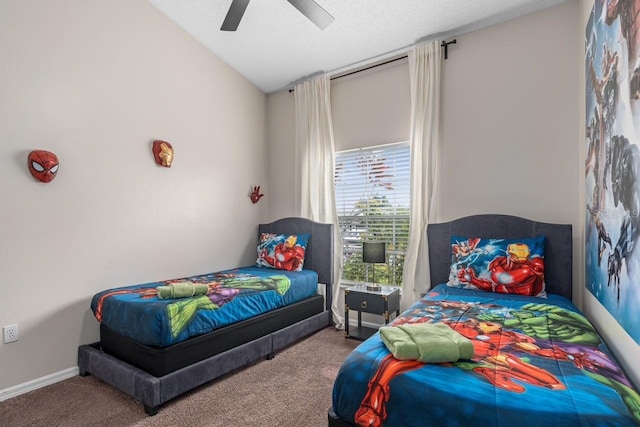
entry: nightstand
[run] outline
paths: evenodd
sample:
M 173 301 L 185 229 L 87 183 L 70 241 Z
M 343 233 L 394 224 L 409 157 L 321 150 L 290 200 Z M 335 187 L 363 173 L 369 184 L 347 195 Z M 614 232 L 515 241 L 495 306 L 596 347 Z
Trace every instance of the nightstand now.
M 362 327 L 362 313 L 370 313 L 384 316 L 385 325 L 389 323 L 390 313 L 395 312 L 396 318 L 400 312 L 400 299 L 399 288 L 386 286 L 382 286 L 380 290 L 368 290 L 365 284 L 357 284 L 345 289 L 345 337 L 360 340 L 364 340 L 374 334 L 379 329 L 366 327 Z M 355 310 L 358 314 L 358 326 L 354 330 L 350 330 L 349 319 L 349 314 L 350 310 Z

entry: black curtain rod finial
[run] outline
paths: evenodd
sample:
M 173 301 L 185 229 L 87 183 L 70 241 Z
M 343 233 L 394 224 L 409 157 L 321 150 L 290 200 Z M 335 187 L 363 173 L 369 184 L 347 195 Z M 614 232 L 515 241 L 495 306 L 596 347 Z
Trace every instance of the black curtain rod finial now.
M 448 45 L 457 43 L 457 40 L 455 39 L 451 41 L 450 42 L 442 41 L 441 45 L 444 49 L 444 58 L 445 60 L 448 59 Z

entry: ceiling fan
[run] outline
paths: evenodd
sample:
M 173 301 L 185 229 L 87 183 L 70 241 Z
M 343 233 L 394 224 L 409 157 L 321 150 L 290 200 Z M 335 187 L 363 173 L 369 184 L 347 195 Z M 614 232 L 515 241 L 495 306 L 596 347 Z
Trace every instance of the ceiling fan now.
M 323 30 L 334 21 L 334 17 L 332 16 L 314 0 L 286 0 L 297 9 L 306 17 L 318 27 Z M 221 28 L 222 31 L 236 31 L 250 0 L 233 0 Z

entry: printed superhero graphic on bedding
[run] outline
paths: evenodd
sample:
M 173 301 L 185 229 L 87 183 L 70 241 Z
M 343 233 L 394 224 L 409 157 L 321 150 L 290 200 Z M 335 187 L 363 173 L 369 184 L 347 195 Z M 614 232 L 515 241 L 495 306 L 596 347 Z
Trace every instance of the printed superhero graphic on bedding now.
M 535 296 L 542 297 L 546 296 L 544 278 L 544 250 L 545 240 L 544 236 L 519 239 L 486 239 L 451 236 L 452 259 L 448 286 L 493 292 Z
M 262 233 L 259 239 L 259 243 L 257 247 L 258 257 L 256 261 L 257 265 L 283 270 L 294 271 L 301 271 L 303 267 L 306 249 L 310 234 L 289 235 L 266 233 Z
M 158 289 L 162 286 L 169 286 L 173 284 L 185 284 L 185 283 L 205 285 L 209 288 L 204 295 L 169 300 L 165 307 L 171 330 L 171 336 L 176 339 L 192 321 L 198 312 L 202 310 L 216 310 L 230 302 L 242 292 L 252 292 L 274 290 L 280 295 L 285 295 L 291 283 L 288 277 L 280 275 L 271 275 L 266 278 L 244 273 L 228 273 L 220 272 L 180 279 L 174 279 L 156 283 L 151 287 L 143 285 L 125 288 L 120 288 L 105 292 L 98 297 L 95 312 L 96 319 L 101 323 L 103 315 L 103 308 L 106 300 L 117 295 L 137 294 L 139 298 L 154 301 L 158 301 Z
M 177 337 L 192 320 L 197 310 L 215 310 L 234 299 L 242 290 L 252 290 L 257 291 L 274 290 L 282 296 L 288 289 L 291 281 L 285 276 L 271 276 L 266 279 L 248 275 L 221 274 L 213 276 L 213 281 L 209 282 L 211 275 L 192 278 L 195 283 L 207 284 L 209 288 L 207 295 L 178 301 L 167 306 L 167 311 L 171 320 L 172 337 Z M 172 283 L 168 280 L 167 284 Z
M 524 303 L 507 306 L 475 301 L 451 300 L 443 301 L 423 299 L 413 311 L 404 314 L 393 322 L 390 326 L 425 322 L 445 324 L 472 341 L 474 348 L 473 359 L 437 365 L 459 370 L 491 384 L 497 388 L 511 393 L 524 394 L 533 387 L 546 389 L 552 392 L 563 392 L 569 389 L 579 398 L 583 390 L 572 387 L 563 374 L 571 370 L 615 391 L 620 397 L 634 419 L 640 423 L 640 397 L 618 366 L 599 348 L 601 340 L 587 320 L 580 314 L 565 308 L 544 303 Z M 368 382 L 366 393 L 353 419 L 357 425 L 382 426 L 388 414 L 387 403 L 400 388 L 390 387 L 393 380 L 412 371 L 425 367 L 424 363 L 413 360 L 398 360 L 386 350 L 378 354 L 377 367 Z M 437 292 L 431 292 L 426 298 L 438 298 Z

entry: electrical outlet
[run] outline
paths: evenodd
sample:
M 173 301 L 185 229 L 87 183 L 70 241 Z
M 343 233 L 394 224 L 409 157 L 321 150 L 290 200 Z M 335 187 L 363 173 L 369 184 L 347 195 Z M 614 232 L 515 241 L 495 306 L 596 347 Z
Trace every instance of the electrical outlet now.
M 18 341 L 18 327 L 17 323 L 12 325 L 8 325 L 3 327 L 4 343 L 9 343 L 13 342 Z

